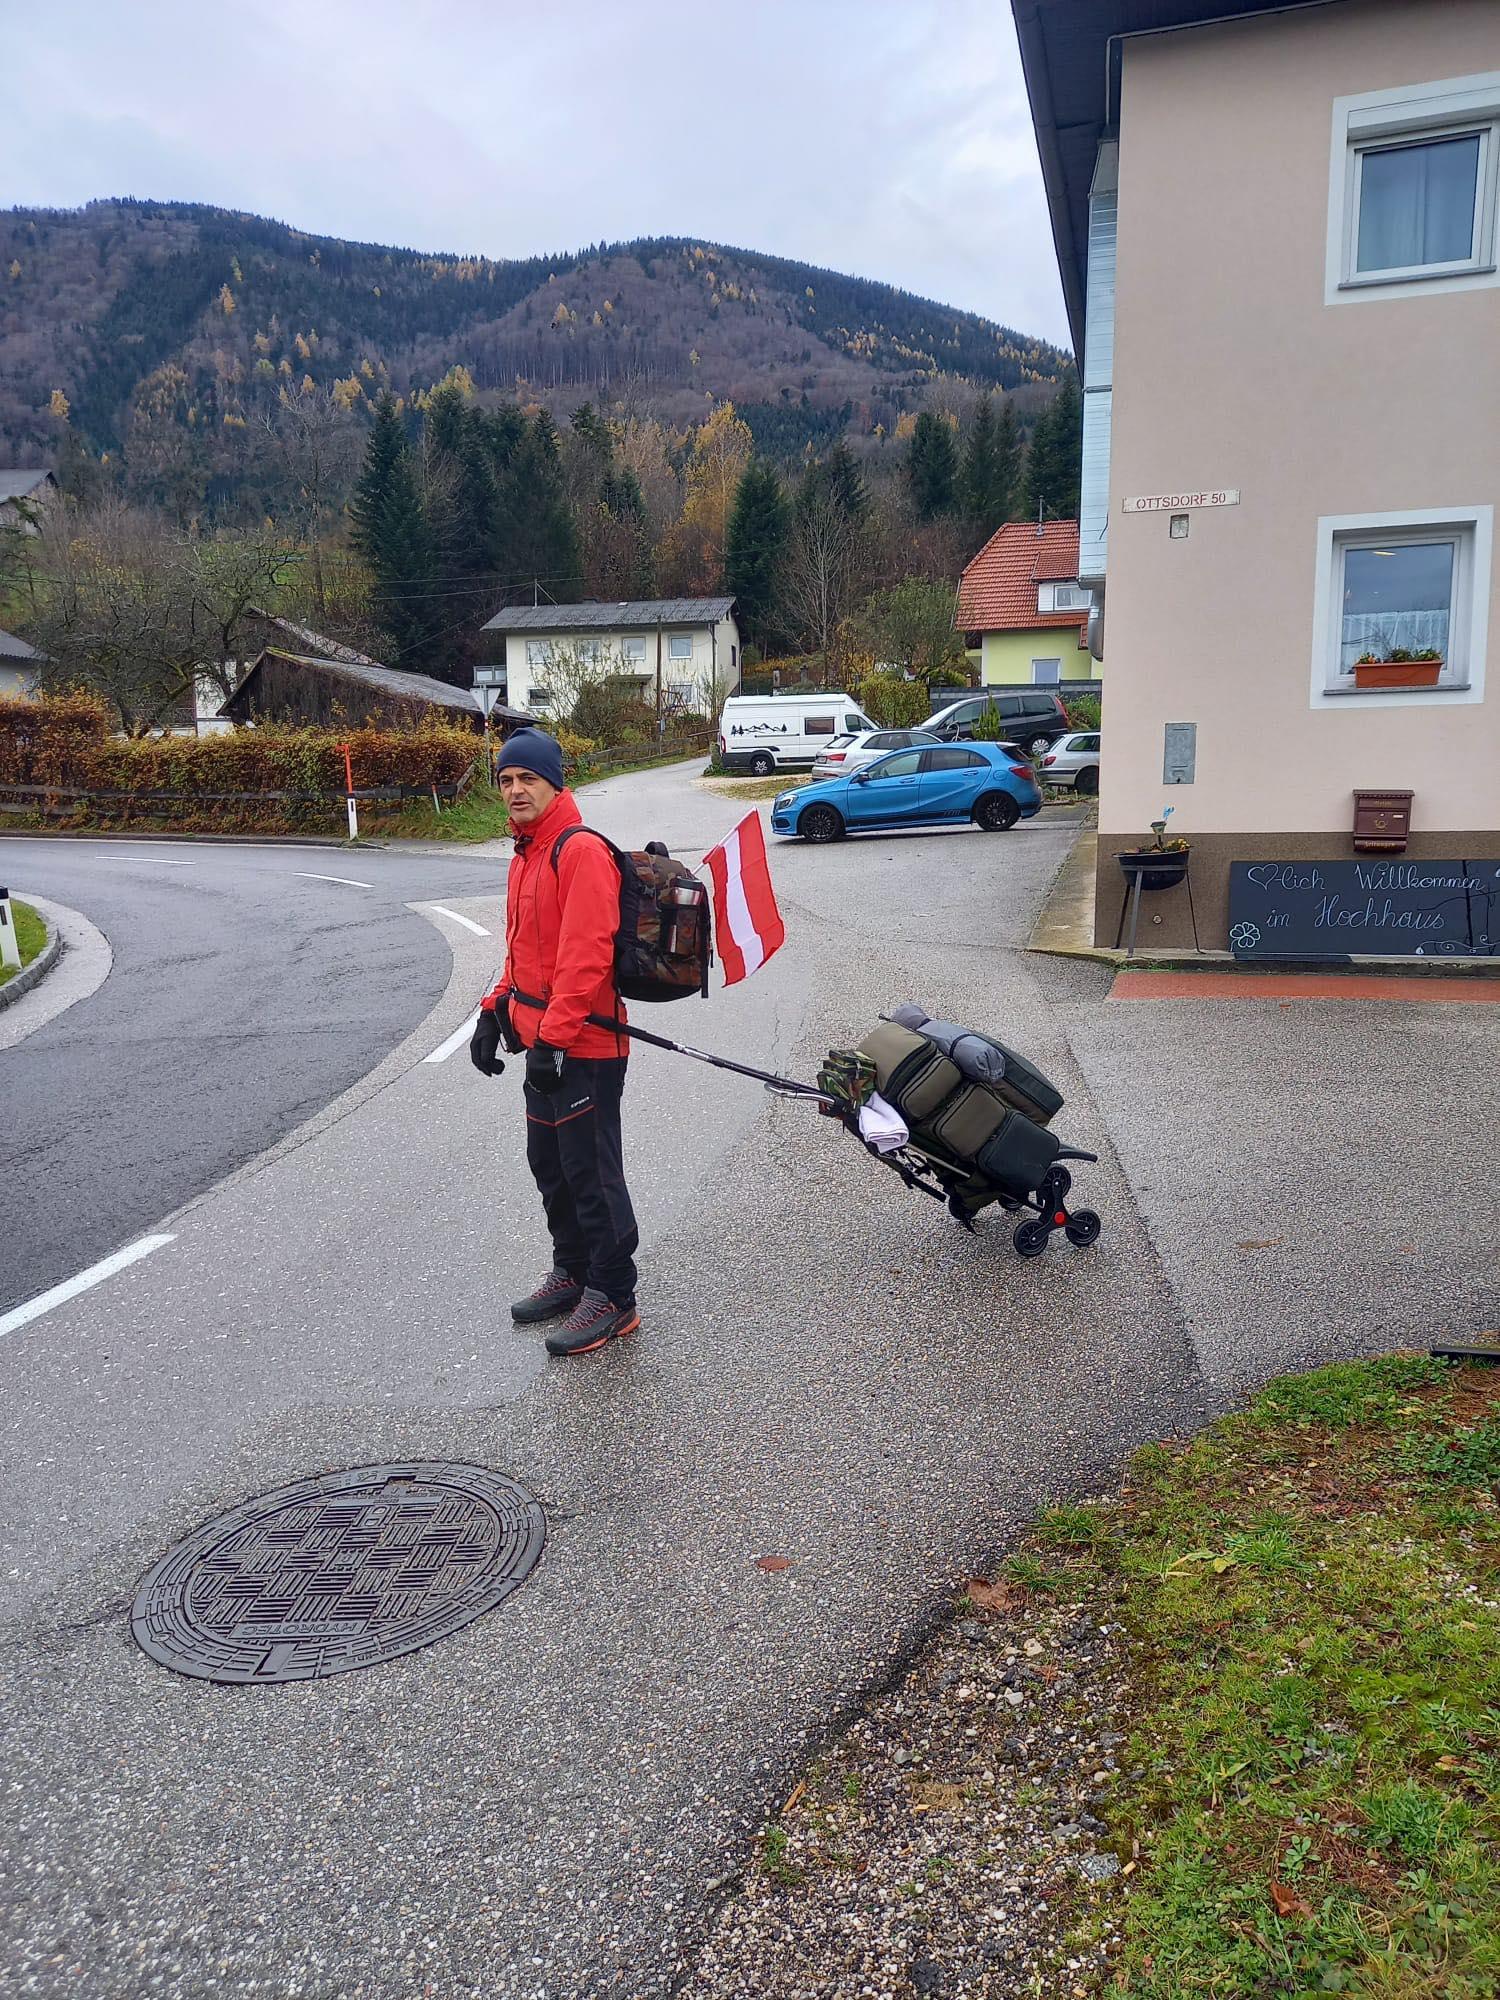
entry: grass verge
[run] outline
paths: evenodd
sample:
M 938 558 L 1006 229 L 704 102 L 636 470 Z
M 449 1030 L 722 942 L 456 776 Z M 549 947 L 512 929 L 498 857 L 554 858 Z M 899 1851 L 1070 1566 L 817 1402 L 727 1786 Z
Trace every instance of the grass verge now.
M 1491 2000 L 1500 1986 L 1500 1373 L 1400 1355 L 1273 1381 L 1243 1414 L 1221 1421 L 1183 1450 L 1155 1446 L 1137 1455 L 1124 1497 L 1104 1507 L 1058 1509 L 1041 1521 L 1038 1537 L 1061 1552 L 1069 1590 L 1082 1584 L 1115 1603 L 1134 1646 L 1131 1760 L 1142 1776 L 1120 1799 L 1110 1828 L 1118 1851 L 1141 1862 L 1122 1927 L 1115 1988 L 1145 2000 L 1197 1993 L 1227 1996 L 1351 1994 L 1366 2000 Z
M 1190 1442 L 1145 1447 L 1108 1498 L 1050 1509 L 994 1579 L 974 1578 L 934 1645 L 803 1776 L 761 1837 L 757 1858 L 717 1917 L 684 2000 L 725 2000 L 755 1990 L 770 2000 L 839 2000 L 850 1992 L 1074 1996 L 1076 2000 L 1318 2000 L 1496 2000 L 1500 1993 L 1500 1370 L 1399 1355 L 1279 1379 Z M 863 1985 L 873 1963 L 891 1983 Z
M 361 831 L 375 837 L 428 839 L 466 843 L 483 842 L 509 834 L 508 814 L 499 792 L 477 781 L 450 805 L 436 811 L 430 799 L 410 802 L 400 813 L 377 821 L 361 815 Z
M 757 803 L 773 799 L 785 791 L 799 789 L 813 781 L 807 776 L 792 776 L 784 774 L 773 778 L 737 778 L 732 776 L 718 775 L 706 777 L 705 788 L 730 798 L 745 800 Z
M 46 929 L 43 919 L 30 905 L 12 898 L 11 908 L 21 960 L 20 967 L 0 967 L 0 987 L 5 984 L 27 966 L 41 953 L 46 943 Z

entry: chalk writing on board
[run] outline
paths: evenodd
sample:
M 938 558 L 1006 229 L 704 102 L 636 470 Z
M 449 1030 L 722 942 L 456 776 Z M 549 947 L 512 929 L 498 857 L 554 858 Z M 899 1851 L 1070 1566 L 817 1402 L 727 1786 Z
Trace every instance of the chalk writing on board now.
M 1496 954 L 1491 908 L 1497 876 L 1494 864 L 1459 861 L 1339 861 L 1244 862 L 1231 866 L 1229 942 L 1237 958 L 1337 959 L 1352 956 L 1429 955 L 1490 957 Z

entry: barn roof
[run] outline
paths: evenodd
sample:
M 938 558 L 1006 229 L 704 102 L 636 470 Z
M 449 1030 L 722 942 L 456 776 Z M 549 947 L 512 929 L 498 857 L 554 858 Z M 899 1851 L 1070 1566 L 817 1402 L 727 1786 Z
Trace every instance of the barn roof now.
M 44 661 L 48 657 L 31 646 L 25 641 L 6 631 L 0 629 L 0 659 L 34 662 Z
M 362 656 L 352 660 L 336 660 L 292 653 L 282 648 L 267 647 L 258 655 L 235 690 L 221 706 L 219 715 L 231 715 L 268 657 L 274 657 L 337 679 L 359 683 L 399 700 L 418 701 L 459 711 L 469 718 L 482 711 L 471 689 L 457 687 L 429 676 L 385 667 L 365 660 Z
M 45 468 L 0 468 L 0 504 L 28 497 L 43 485 L 57 485 L 52 472 Z

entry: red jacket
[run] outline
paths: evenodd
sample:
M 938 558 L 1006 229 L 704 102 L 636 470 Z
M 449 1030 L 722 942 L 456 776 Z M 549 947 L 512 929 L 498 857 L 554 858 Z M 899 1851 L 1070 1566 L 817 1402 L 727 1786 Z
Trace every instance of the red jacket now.
M 581 1058 L 625 1058 L 627 1040 L 584 1022 L 590 1012 L 625 1020 L 613 982 L 614 944 L 620 916 L 620 879 L 616 863 L 602 840 L 587 834 L 568 839 L 552 866 L 552 850 L 560 832 L 583 821 L 573 793 L 564 789 L 528 831 L 517 838 L 508 880 L 505 966 L 500 983 L 484 1004 L 491 1005 L 503 995 L 522 992 L 547 1001 L 544 1012 L 511 999 L 510 1014 L 515 1030 L 528 1047 L 538 1039 Z

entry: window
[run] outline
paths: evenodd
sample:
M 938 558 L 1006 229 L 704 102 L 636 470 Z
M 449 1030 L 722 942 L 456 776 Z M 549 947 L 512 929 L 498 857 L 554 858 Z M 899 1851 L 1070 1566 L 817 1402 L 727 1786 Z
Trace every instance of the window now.
M 669 657 L 674 660 L 691 660 L 693 653 L 693 637 L 689 634 L 683 635 L 670 635 L 669 640 Z
M 646 643 L 644 637 L 626 637 L 622 643 L 622 655 L 627 662 L 644 664 L 646 657 Z
M 907 739 L 902 733 L 893 731 L 877 731 L 872 734 L 864 747 L 871 750 L 885 750 L 907 747 Z
M 1088 610 L 1092 600 L 1092 593 L 1075 582 L 1059 582 L 1052 585 L 1039 586 L 1039 611 L 1058 610 Z
M 867 717 L 858 712 L 846 714 L 844 718 L 844 728 L 847 733 L 852 734 L 871 729 L 873 726 Z
M 803 733 L 810 736 L 821 735 L 832 736 L 835 732 L 835 718 L 831 716 L 814 717 L 809 715 L 803 722 Z
M 893 754 L 877 765 L 869 767 L 872 779 L 900 778 L 914 776 L 917 772 L 924 752 L 917 750 L 907 750 Z
M 531 692 L 528 705 L 532 710 L 543 710 L 551 707 L 552 695 L 550 688 L 534 683 Z
M 1337 99 L 1335 103 L 1330 185 L 1327 301 L 1333 303 L 1394 289 L 1430 291 L 1477 283 L 1494 284 L 1497 173 L 1500 169 L 1500 73 Z
M 693 683 L 674 682 L 669 684 L 668 690 L 670 698 L 675 704 L 686 705 L 691 703 L 694 693 Z
M 1483 685 L 1493 509 L 1462 508 L 1447 516 L 1409 513 L 1324 518 L 1318 525 L 1313 706 L 1343 695 L 1376 704 L 1479 700 Z M 1360 686 L 1355 664 L 1367 656 L 1386 663 L 1397 653 L 1429 655 L 1427 663 L 1416 662 L 1409 682 L 1398 679 L 1382 689 Z M 1440 661 L 1435 684 L 1431 684 L 1432 654 Z
M 602 658 L 602 642 L 595 638 L 581 638 L 573 641 L 573 649 L 580 664 L 596 665 L 600 663 Z
M 930 749 L 923 753 L 925 760 L 922 768 L 929 772 L 935 771 L 973 768 L 985 764 L 987 760 L 978 753 L 958 746 L 943 746 Z
M 1031 664 L 1033 685 L 1056 686 L 1061 680 L 1061 661 L 1057 658 L 1033 658 Z
M 552 650 L 549 643 L 537 640 L 526 640 L 525 645 L 527 667 L 532 669 L 545 668 L 551 664 Z

